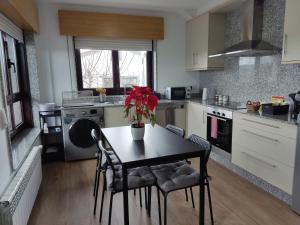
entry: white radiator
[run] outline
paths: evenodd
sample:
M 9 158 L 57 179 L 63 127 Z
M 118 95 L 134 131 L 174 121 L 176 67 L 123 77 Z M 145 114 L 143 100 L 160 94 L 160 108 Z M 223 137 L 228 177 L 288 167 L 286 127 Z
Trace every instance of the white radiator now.
M 41 157 L 41 146 L 33 148 L 26 159 L 21 167 L 13 179 L 10 183 L 4 194 L 0 200 L 0 225 L 26 225 L 27 223 L 32 209 L 40 186 L 42 178 Z

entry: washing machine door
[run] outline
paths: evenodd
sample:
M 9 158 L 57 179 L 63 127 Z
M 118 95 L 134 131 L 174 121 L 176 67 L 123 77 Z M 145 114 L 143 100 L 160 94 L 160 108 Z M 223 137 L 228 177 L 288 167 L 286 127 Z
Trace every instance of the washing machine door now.
M 86 119 L 80 119 L 78 120 L 70 127 L 69 132 L 69 137 L 71 142 L 76 146 L 82 148 L 86 148 L 90 147 L 95 144 L 91 136 L 91 130 L 94 129 L 99 133 L 100 133 L 100 128 L 98 124 L 94 121 L 90 119 L 84 118 Z

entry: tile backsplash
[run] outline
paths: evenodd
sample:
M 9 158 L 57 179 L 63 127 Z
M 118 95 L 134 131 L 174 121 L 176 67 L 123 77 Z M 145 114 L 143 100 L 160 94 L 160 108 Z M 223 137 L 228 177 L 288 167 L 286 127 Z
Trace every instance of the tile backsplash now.
M 256 57 L 233 57 L 225 58 L 225 68 L 221 71 L 210 71 L 200 72 L 200 88 L 206 87 L 215 90 L 219 94 L 230 95 L 233 101 L 239 101 L 243 102 L 249 100 L 269 101 L 271 95 L 282 95 L 288 98 L 288 94 L 300 90 L 300 64 L 286 65 L 281 65 L 281 54 L 276 55 Z M 274 45 L 281 47 L 282 45 L 285 7 L 285 0 L 265 0 L 264 7 L 263 32 L 263 40 L 267 41 Z M 241 41 L 240 9 L 227 13 L 225 25 L 225 48 Z

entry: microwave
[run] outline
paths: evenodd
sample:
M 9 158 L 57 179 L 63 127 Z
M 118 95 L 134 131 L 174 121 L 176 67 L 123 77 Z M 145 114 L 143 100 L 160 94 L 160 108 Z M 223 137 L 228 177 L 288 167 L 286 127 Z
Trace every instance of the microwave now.
M 189 87 L 167 87 L 165 93 L 166 98 L 170 100 L 176 100 L 187 99 L 191 98 L 191 92 L 192 88 L 191 86 Z

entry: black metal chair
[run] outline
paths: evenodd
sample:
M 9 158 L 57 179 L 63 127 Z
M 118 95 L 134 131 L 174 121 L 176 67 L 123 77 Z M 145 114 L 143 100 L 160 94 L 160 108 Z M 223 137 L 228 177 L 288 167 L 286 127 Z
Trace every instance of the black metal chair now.
M 179 161 L 179 162 L 160 165 L 151 167 L 152 171 L 156 178 L 158 187 L 163 194 L 164 198 L 164 225 L 167 225 L 167 197 L 169 193 L 178 190 L 190 188 L 191 191 L 192 187 L 200 185 L 200 174 L 194 169 L 185 161 Z M 211 197 L 209 182 L 211 178 L 208 175 L 206 166 L 211 152 L 211 144 L 206 140 L 196 135 L 191 135 L 188 139 L 192 142 L 198 144 L 201 148 L 206 150 L 205 159 L 205 186 L 207 187 L 209 202 L 211 221 L 212 225 L 214 224 Z M 194 206 L 194 200 L 192 195 L 193 208 Z
M 169 124 L 164 127 L 171 132 L 177 135 L 182 137 L 183 139 L 185 136 L 185 130 L 179 127 Z M 186 188 L 185 187 L 185 191 L 186 201 L 190 200 L 189 199 L 188 196 L 188 192 Z M 193 194 L 192 189 L 190 189 L 191 198 L 192 200 L 193 206 L 194 208 Z M 192 163 L 188 160 L 185 161 L 190 164 Z
M 109 220 L 108 224 L 111 225 L 111 219 L 113 199 L 114 195 L 118 193 L 123 191 L 122 169 L 122 165 L 114 163 L 112 155 L 103 145 L 103 143 L 98 137 L 97 145 L 101 152 L 101 154 L 105 156 L 107 163 L 104 164 L 104 168 L 101 170 L 103 174 L 104 179 L 103 186 L 101 201 L 101 205 L 99 221 L 101 222 L 103 209 L 104 196 L 107 189 L 111 192 L 110 198 L 109 209 Z M 133 190 L 137 189 L 141 190 L 141 188 L 145 188 L 145 193 L 148 188 L 148 198 L 146 203 L 148 215 L 150 216 L 151 210 L 151 191 L 152 191 L 151 187 L 156 185 L 156 180 L 149 167 L 137 167 L 139 168 L 129 169 L 128 172 L 128 190 Z M 141 200 L 141 191 L 140 193 L 140 202 Z M 96 131 L 92 132 L 96 134 Z M 158 192 L 159 195 L 159 189 Z
M 108 163 L 104 160 L 103 161 L 102 153 L 101 149 L 100 149 L 98 144 L 99 140 L 99 136 L 96 130 L 94 128 L 91 132 L 91 135 L 97 147 L 97 156 L 96 169 L 94 183 L 93 195 L 95 196 L 94 203 L 94 209 L 93 211 L 95 216 L 96 211 L 98 198 L 98 194 L 100 178 L 101 171 L 106 167 L 104 166 Z M 113 151 L 108 151 L 108 154 L 110 154 L 111 158 L 113 164 L 119 164 L 119 162 Z

